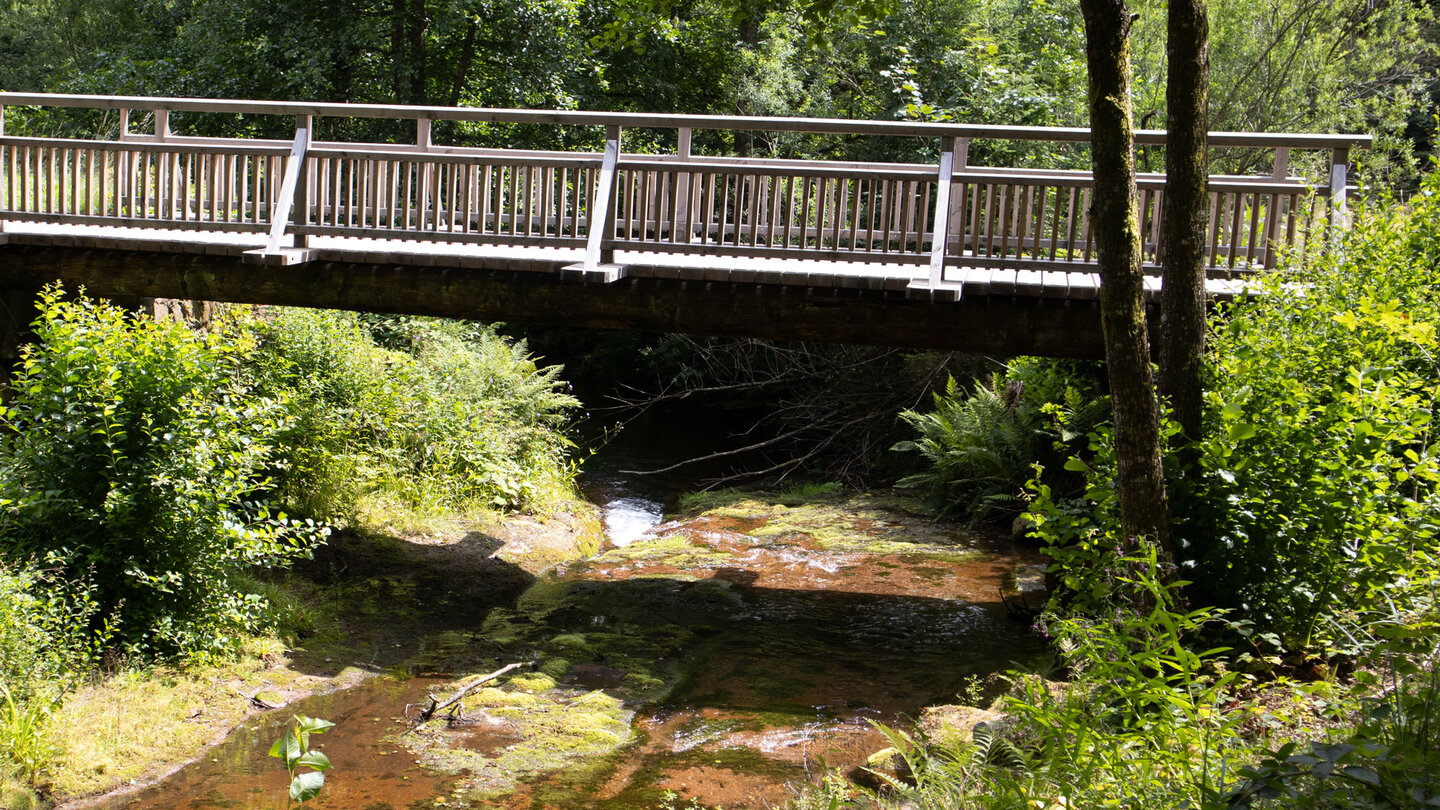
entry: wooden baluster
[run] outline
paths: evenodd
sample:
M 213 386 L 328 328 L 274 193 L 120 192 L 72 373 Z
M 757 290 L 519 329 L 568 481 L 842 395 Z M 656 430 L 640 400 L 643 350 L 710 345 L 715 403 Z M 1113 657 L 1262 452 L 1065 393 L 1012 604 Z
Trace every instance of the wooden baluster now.
M 1014 257 L 1018 259 L 1022 258 L 1024 245 L 1028 232 L 1028 220 L 1030 209 L 1030 187 L 1025 181 L 1019 181 L 1014 185 L 1011 203 L 1011 239 L 1007 239 L 1007 249 L 1013 243 Z
M 697 211 L 700 227 L 700 240 L 702 244 L 709 244 L 714 214 L 714 188 L 717 179 L 715 174 L 706 172 L 701 177 L 701 197 Z
M 864 202 L 863 195 L 865 181 L 858 178 L 850 181 L 850 252 L 860 252 L 860 205 Z
M 1253 192 L 1250 196 L 1251 204 L 1249 221 L 1248 238 L 1246 248 L 1245 263 L 1247 267 L 1253 267 L 1256 253 L 1259 229 L 1259 221 L 1261 206 L 1261 195 Z
M 1057 184 L 1054 188 L 1054 204 L 1051 216 L 1050 240 L 1050 248 L 1048 252 L 1048 259 L 1053 262 L 1057 257 L 1058 245 L 1060 238 L 1062 221 L 1064 217 L 1064 213 L 1062 209 L 1063 198 L 1066 192 L 1065 186 Z
M 1079 208 L 1082 190 L 1080 186 L 1071 186 L 1069 191 L 1068 198 L 1065 247 L 1066 251 L 1066 261 L 1076 261 L 1078 257 L 1075 249 L 1077 230 L 1080 218 L 1084 215 L 1083 209 Z
M 880 180 L 880 202 L 876 207 L 876 215 L 880 220 L 880 251 L 887 255 L 890 250 L 890 223 L 894 221 L 894 216 L 890 209 L 894 204 L 894 188 L 900 180 Z
M 784 212 L 783 247 L 789 249 L 792 244 L 792 233 L 794 214 L 794 194 L 795 176 L 787 176 L 785 186 L 785 197 L 783 205 Z M 776 214 L 780 212 L 779 207 Z
M 96 197 L 96 202 L 93 213 L 99 216 L 109 216 L 109 188 L 110 166 L 110 155 L 109 150 L 98 150 L 97 162 L 98 186 Z
M 1229 240 L 1228 263 L 1229 268 L 1234 269 L 1236 262 L 1239 243 L 1243 211 L 1244 193 L 1238 190 L 1233 192 L 1234 200 L 1231 222 L 1229 230 Z

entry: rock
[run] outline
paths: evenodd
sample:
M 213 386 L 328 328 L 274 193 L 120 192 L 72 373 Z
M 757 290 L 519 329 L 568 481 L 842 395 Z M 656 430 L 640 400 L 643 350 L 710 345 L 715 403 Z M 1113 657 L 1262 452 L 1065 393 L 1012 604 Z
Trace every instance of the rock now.
M 1027 538 L 1028 534 L 1033 527 L 1033 523 L 1028 518 L 1026 514 L 1022 513 L 1013 520 L 1011 528 L 1011 535 L 1014 540 L 1023 540 Z
M 994 723 L 1005 717 L 1002 712 L 962 705 L 943 705 L 929 707 L 924 710 L 917 726 L 932 743 L 944 745 L 956 745 L 970 742 L 975 727 L 983 723 Z

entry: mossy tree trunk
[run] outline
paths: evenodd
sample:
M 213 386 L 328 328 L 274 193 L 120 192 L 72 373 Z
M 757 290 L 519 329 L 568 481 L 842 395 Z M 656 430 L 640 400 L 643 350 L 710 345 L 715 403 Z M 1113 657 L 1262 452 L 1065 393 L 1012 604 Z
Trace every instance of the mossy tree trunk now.
M 1129 538 L 1153 538 L 1173 557 L 1161 451 L 1158 405 L 1151 365 L 1146 322 L 1133 145 L 1133 127 L 1129 80 L 1131 72 L 1129 33 L 1134 18 L 1123 0 L 1080 0 L 1085 24 L 1094 189 L 1091 218 L 1101 279 L 1100 306 L 1115 423 L 1115 439 L 1118 468 L 1117 490 L 1123 531 Z
M 1207 130 L 1209 70 L 1207 0 L 1169 0 L 1167 46 L 1168 69 L 1166 95 L 1167 115 L 1166 188 L 1164 201 L 1162 321 L 1160 363 L 1161 389 L 1187 442 L 1200 439 L 1203 387 L 1202 380 L 1206 328 L 1205 283 L 1205 248 L 1209 217 Z M 1194 453 L 1185 448 L 1180 456 L 1183 472 L 1195 466 Z M 1183 486 L 1172 495 L 1184 498 Z

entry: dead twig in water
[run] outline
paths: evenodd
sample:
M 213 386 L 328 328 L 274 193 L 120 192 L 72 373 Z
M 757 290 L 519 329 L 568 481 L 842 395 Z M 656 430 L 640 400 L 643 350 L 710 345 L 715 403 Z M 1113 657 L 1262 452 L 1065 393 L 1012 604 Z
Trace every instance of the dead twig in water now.
M 442 702 L 432 694 L 428 696 L 431 705 L 422 710 L 407 733 L 414 731 L 433 718 L 439 712 L 459 702 L 469 692 L 479 686 L 492 681 L 518 668 L 533 666 L 535 662 L 530 661 L 512 663 L 479 678 L 464 686 Z

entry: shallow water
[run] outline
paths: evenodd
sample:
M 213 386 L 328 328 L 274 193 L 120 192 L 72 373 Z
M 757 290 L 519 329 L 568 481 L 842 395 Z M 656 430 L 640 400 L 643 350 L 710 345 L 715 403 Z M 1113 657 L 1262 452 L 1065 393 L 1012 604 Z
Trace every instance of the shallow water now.
M 541 773 L 511 771 L 512 753 L 537 733 L 518 719 L 480 708 L 451 728 L 429 732 L 426 744 L 475 756 L 461 773 L 443 777 L 426 769 L 405 735 L 406 706 L 441 688 L 434 678 L 374 679 L 346 692 L 312 698 L 258 717 L 232 734 L 223 746 L 152 789 L 102 805 L 108 808 L 284 808 L 285 771 L 264 753 L 295 712 L 325 717 L 339 726 L 317 740 L 335 765 L 324 792 L 308 807 L 368 810 L 427 807 L 652 808 L 660 806 L 667 791 L 729 809 L 784 806 L 800 783 L 817 780 L 829 767 L 852 772 L 888 743 L 873 723 L 898 723 L 930 704 L 951 702 L 990 675 L 1040 655 L 1042 646 L 1025 627 L 1008 618 L 998 590 L 1015 566 L 1035 559 L 1002 541 L 873 508 L 810 530 L 786 508 L 724 511 L 662 523 L 659 491 L 625 489 L 623 476 L 589 480 L 587 490 L 605 509 L 615 549 L 540 577 L 511 607 L 500 607 L 467 637 L 563 668 L 560 686 L 545 697 L 554 706 L 577 705 L 593 692 L 622 699 L 631 739 L 605 756 L 575 757 L 570 767 Z

